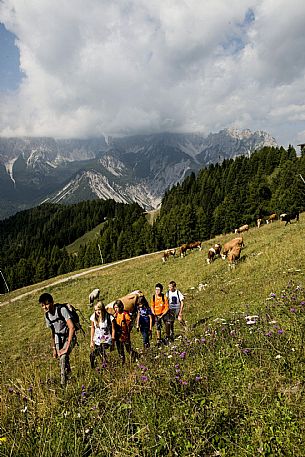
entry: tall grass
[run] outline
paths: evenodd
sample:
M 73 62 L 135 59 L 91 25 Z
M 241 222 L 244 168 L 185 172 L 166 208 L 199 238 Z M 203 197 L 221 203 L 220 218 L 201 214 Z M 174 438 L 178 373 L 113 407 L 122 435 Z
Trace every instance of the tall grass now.
M 162 265 L 160 254 L 123 263 L 64 284 L 45 286 L 58 302 L 70 302 L 79 307 L 85 318 L 86 337 L 79 336 L 79 346 L 71 353 L 72 376 L 65 391 L 60 389 L 58 363 L 51 358 L 49 331 L 44 328 L 43 315 L 37 302 L 40 292 L 0 307 L 0 377 L 1 393 L 0 455 L 53 457 L 78 456 L 304 456 L 304 357 L 305 307 L 303 241 L 304 217 L 299 223 L 285 227 L 279 222 L 251 230 L 245 236 L 245 246 L 240 263 L 233 269 L 229 269 L 227 263 L 218 258 L 211 266 L 206 263 L 207 249 L 216 239 L 206 243 L 203 251 L 189 253 L 184 259 L 175 258 Z M 100 287 L 105 303 L 134 289 L 140 288 L 149 297 L 153 294 L 155 282 L 167 283 L 172 279 L 176 280 L 178 287 L 185 295 L 186 328 L 176 324 L 176 341 L 158 350 L 155 344 L 155 335 L 150 349 L 143 353 L 140 335 L 132 331 L 132 343 L 139 353 L 138 361 L 121 366 L 116 351 L 110 353 L 107 367 L 91 371 L 89 363 L 89 323 L 88 294 L 95 287 Z M 232 234 L 216 238 L 220 242 L 232 238 Z

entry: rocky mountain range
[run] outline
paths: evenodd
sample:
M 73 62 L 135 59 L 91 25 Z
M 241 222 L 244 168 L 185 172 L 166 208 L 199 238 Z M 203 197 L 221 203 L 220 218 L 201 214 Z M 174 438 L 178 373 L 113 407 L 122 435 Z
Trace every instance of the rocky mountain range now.
M 134 201 L 139 203 L 144 209 L 152 209 L 158 206 L 166 189 L 181 181 L 190 173 L 212 163 L 221 162 L 225 159 L 249 153 L 264 146 L 277 146 L 276 140 L 264 131 L 252 132 L 248 130 L 225 129 L 205 136 L 199 133 L 185 134 L 167 133 L 116 138 L 72 139 L 66 140 L 50 138 L 32 138 L 28 137 L 16 138 L 0 138 L 0 219 L 26 208 L 35 206 L 43 202 L 74 203 L 87 199 L 99 198 L 104 199 L 112 198 L 117 201 L 129 203 Z

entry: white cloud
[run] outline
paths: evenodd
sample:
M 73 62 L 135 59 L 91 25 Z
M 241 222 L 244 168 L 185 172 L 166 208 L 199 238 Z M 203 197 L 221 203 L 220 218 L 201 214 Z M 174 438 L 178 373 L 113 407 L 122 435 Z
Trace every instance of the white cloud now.
M 25 76 L 17 92 L 2 95 L 0 118 L 0 134 L 5 135 L 47 135 L 59 137 L 82 137 L 102 134 L 121 134 L 164 131 L 214 131 L 231 126 L 267 130 L 283 144 L 299 141 L 305 129 L 304 121 L 305 55 L 303 51 L 305 3 L 294 0 L 243 0 L 157 0 L 149 2 L 145 0 L 63 0 L 59 3 L 52 0 L 26 0 L 3 0 L 0 4 L 0 20 L 17 36 L 22 70 Z

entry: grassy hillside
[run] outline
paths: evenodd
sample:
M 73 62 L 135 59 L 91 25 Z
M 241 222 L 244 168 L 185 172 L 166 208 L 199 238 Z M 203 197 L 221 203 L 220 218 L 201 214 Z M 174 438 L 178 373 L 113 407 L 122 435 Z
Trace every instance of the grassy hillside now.
M 154 335 L 151 349 L 135 363 L 129 362 L 122 368 L 116 352 L 110 353 L 108 367 L 91 371 L 89 363 L 89 325 L 85 323 L 86 337 L 79 336 L 79 345 L 72 353 L 72 377 L 65 391 L 61 391 L 59 385 L 59 367 L 51 357 L 49 332 L 44 326 L 43 314 L 38 304 L 40 291 L 0 307 L 0 400 L 0 455 L 29 456 L 217 456 L 304 456 L 304 370 L 305 300 L 304 283 L 305 259 L 303 255 L 305 219 L 303 214 L 299 223 L 285 226 L 279 222 L 252 229 L 244 235 L 245 245 L 241 260 L 235 269 L 230 269 L 225 261 L 218 259 L 211 265 L 206 264 L 206 251 L 216 241 L 222 243 L 235 235 L 228 234 L 204 243 L 203 251 L 191 252 L 184 259 L 175 258 L 162 265 L 161 253 L 130 260 L 52 287 L 51 280 L 44 282 L 45 290 L 52 293 L 56 301 L 72 303 L 80 308 L 87 321 L 91 313 L 87 305 L 89 291 L 98 286 L 106 303 L 132 290 L 140 288 L 150 299 L 156 282 L 166 284 L 174 278 L 185 297 L 186 329 L 176 324 L 177 338 L 172 345 L 157 350 Z M 132 331 L 133 346 L 141 351 L 141 336 Z M 246 325 L 245 315 L 258 315 L 253 324 Z M 13 297 L 24 291 L 14 291 Z
M 90 241 L 92 241 L 95 239 L 99 238 L 101 229 L 104 224 L 104 222 L 87 232 L 82 236 L 66 247 L 68 253 L 70 254 L 77 253 L 79 250 L 81 245 L 84 245 Z

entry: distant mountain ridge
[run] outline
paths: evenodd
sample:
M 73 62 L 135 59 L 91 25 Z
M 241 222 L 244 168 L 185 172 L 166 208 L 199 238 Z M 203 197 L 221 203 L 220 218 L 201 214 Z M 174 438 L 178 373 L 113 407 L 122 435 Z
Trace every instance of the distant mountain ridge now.
M 275 139 L 266 132 L 260 131 L 252 132 L 248 130 L 224 129 L 217 133 L 211 133 L 206 136 L 199 133 L 179 134 L 167 133 L 116 138 L 71 139 L 63 140 L 51 138 L 0 138 L 0 218 L 6 217 L 20 210 L 38 205 L 44 201 L 66 203 L 74 203 L 87 199 L 99 198 L 106 199 L 111 198 L 122 203 L 138 202 L 143 208 L 152 209 L 158 206 L 166 189 L 183 180 L 188 174 L 209 164 L 249 153 L 264 146 L 277 146 Z

